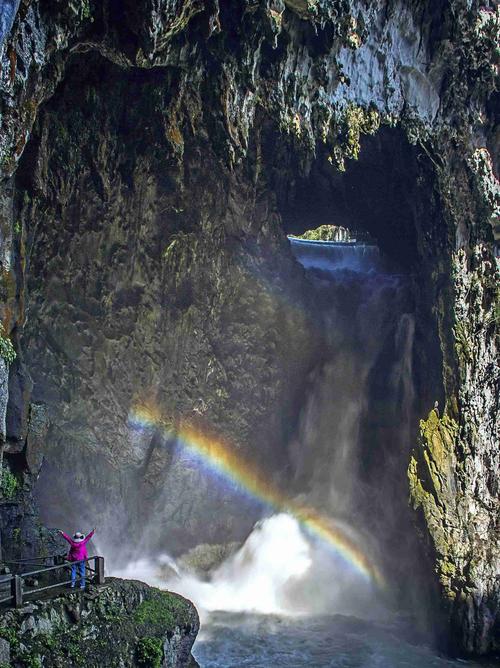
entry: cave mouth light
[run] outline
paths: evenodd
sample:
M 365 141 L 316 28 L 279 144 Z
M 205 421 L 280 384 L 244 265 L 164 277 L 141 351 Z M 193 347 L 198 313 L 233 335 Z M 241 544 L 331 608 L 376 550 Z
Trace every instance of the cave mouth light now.
M 324 244 L 324 243 L 333 244 L 343 244 L 352 245 L 356 244 L 371 245 L 377 245 L 377 242 L 367 231 L 359 229 L 355 230 L 342 226 L 330 224 L 323 224 L 316 228 L 309 229 L 298 235 L 290 234 L 286 237 L 291 241 L 303 241 Z
M 288 235 L 287 237 L 291 245 L 291 250 L 296 259 L 305 269 L 320 272 L 324 278 L 324 272 L 331 273 L 346 269 L 364 273 L 382 269 L 380 253 L 376 240 L 365 230 L 356 230 L 341 226 L 330 224 L 323 224 L 316 228 L 307 230 L 299 235 Z

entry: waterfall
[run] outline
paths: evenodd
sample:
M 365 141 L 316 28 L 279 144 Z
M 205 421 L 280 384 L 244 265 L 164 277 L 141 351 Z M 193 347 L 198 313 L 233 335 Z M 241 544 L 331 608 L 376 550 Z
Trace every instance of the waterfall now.
M 413 355 L 415 324 L 407 278 L 385 272 L 377 246 L 291 240 L 293 254 L 305 269 L 314 288 L 323 319 L 324 349 L 321 363 L 312 372 L 295 436 L 289 444 L 288 484 L 288 492 L 336 522 L 377 564 L 385 564 L 385 573 L 395 574 L 398 568 L 408 569 L 412 546 L 405 544 L 407 517 L 403 514 L 407 495 L 403 461 L 411 444 L 411 426 L 414 419 Z M 373 582 L 362 578 L 347 560 L 316 538 L 292 516 L 283 512 L 259 520 L 238 550 L 206 575 L 178 567 L 165 555 L 156 561 L 138 560 L 129 570 L 155 584 L 165 584 L 194 600 L 205 618 L 216 611 L 289 615 L 339 612 L 379 618 L 385 613 Z
M 376 245 L 367 243 L 313 241 L 289 237 L 293 253 L 305 268 L 314 268 L 332 272 L 342 269 L 349 269 L 357 271 L 368 271 L 380 268 L 381 260 L 379 249 Z
M 305 269 L 316 290 L 324 321 L 325 339 L 323 360 L 311 375 L 307 397 L 301 411 L 297 432 L 289 448 L 294 488 L 315 506 L 365 532 L 372 542 L 370 549 L 383 553 L 399 531 L 404 520 L 400 511 L 406 504 L 405 459 L 411 445 L 411 431 L 414 419 L 413 355 L 415 324 L 408 278 L 386 272 L 378 248 L 370 245 L 296 241 L 291 239 L 292 252 Z M 406 558 L 391 553 L 382 555 L 389 561 Z

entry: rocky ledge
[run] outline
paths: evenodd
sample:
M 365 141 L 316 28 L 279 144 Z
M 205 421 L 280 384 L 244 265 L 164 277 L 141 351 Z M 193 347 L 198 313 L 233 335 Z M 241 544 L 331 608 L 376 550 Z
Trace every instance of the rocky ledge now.
M 6 611 L 0 615 L 0 666 L 13 668 L 85 666 L 89 668 L 108 666 L 137 666 L 155 668 L 193 668 L 197 665 L 190 652 L 199 628 L 199 617 L 193 604 L 179 595 L 158 590 L 138 581 L 126 581 L 110 578 L 103 587 L 91 587 L 84 593 L 65 592 L 52 599 L 27 603 L 22 609 Z

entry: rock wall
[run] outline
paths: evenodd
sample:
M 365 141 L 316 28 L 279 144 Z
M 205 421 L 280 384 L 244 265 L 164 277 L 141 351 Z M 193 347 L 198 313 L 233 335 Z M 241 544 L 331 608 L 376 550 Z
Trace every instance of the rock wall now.
M 90 668 L 113 665 L 136 666 L 155 666 L 159 668 L 193 668 L 197 665 L 190 653 L 199 628 L 198 615 L 193 605 L 178 595 L 160 591 L 139 582 L 109 579 L 105 585 L 91 588 L 84 593 L 59 594 L 53 599 L 27 603 L 23 607 L 0 614 L 0 664 L 15 667 L 44 665 L 55 668 L 71 665 L 84 665 Z
M 57 474 L 45 478 L 54 507 L 67 488 L 81 489 L 81 502 L 95 514 L 97 497 L 117 535 L 134 510 L 146 518 L 154 513 L 155 494 L 166 486 L 170 491 L 159 509 L 166 529 L 179 545 L 206 531 L 208 517 L 212 541 L 234 531 L 219 512 L 228 495 L 207 494 L 207 479 L 176 456 L 175 445 L 153 428 L 136 433 L 129 423 L 135 407 L 152 407 L 174 431 L 179 416 L 193 415 L 245 452 L 258 443 L 257 454 L 272 468 L 282 461 L 295 405 L 318 338 L 311 327 L 312 316 L 299 270 L 272 225 L 275 214 L 265 195 L 259 196 L 238 170 L 231 174 L 219 164 L 209 145 L 185 140 L 185 167 L 164 164 L 168 149 L 164 134 L 163 115 L 154 104 L 159 95 L 169 95 L 170 83 L 152 73 L 149 84 L 96 58 L 89 66 L 78 60 L 65 80 L 64 87 L 43 112 L 33 136 L 33 153 L 18 171 L 20 189 L 38 195 L 22 201 L 20 213 L 24 228 L 37 231 L 25 240 L 29 298 L 28 323 L 24 331 L 27 362 L 35 383 L 32 398 L 48 405 L 53 426 L 49 435 L 52 461 L 65 462 Z M 72 513 L 71 504 L 60 504 L 60 523 Z M 84 90 L 89 97 L 84 109 L 76 102 Z M 130 114 L 128 95 L 138 101 Z M 124 487 L 131 488 L 126 502 L 122 496 Z M 134 482 L 140 486 L 133 504 Z M 96 498 L 89 504 L 86 494 Z
M 111 528 L 126 511 L 137 522 L 156 516 L 155 542 L 164 531 L 187 544 L 203 527 L 203 540 L 215 541 L 244 529 L 226 494 L 211 494 L 215 504 L 203 510 L 207 484 L 178 456 L 170 440 L 153 429 L 131 438 L 128 418 L 135 403 L 151 404 L 174 433 L 180 419 L 202 419 L 251 457 L 280 473 L 307 372 L 317 363 L 321 346 L 306 286 L 288 251 L 280 222 L 283 200 L 293 200 L 296 178 L 313 173 L 316 160 L 346 176 L 363 153 L 363 137 L 398 126 L 419 155 L 415 178 L 428 184 L 432 216 L 413 229 L 420 288 L 439 333 L 445 443 L 438 456 L 427 426 L 410 464 L 410 485 L 459 650 L 482 653 L 496 648 L 498 616 L 498 482 L 491 472 L 498 469 L 498 269 L 494 255 L 498 190 L 491 158 L 498 144 L 493 106 L 497 72 L 493 56 L 500 18 L 495 3 L 460 0 L 455 2 L 279 0 L 237 3 L 178 1 L 45 3 L 22 1 L 9 34 L 15 7 L 2 13 L 1 126 L 0 141 L 3 322 L 18 351 L 11 367 L 5 436 L 9 463 L 19 477 L 26 468 L 30 405 L 47 404 L 51 421 L 46 450 L 49 467 L 44 499 L 65 480 L 74 491 L 72 507 L 88 508 L 88 491 L 114 512 L 104 519 Z M 285 168 L 277 179 L 275 157 L 265 154 L 270 135 L 281 145 Z M 4 365 L 0 407 L 7 397 Z M 374 236 L 390 237 L 384 223 Z M 133 503 L 127 496 L 130 489 L 140 490 Z M 221 518 L 207 529 L 206 516 Z

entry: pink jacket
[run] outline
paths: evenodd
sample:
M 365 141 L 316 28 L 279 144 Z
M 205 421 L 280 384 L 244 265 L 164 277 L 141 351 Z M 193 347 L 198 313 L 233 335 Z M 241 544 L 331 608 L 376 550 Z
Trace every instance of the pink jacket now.
M 79 561 L 88 558 L 86 544 L 92 537 L 94 533 L 93 529 L 83 540 L 78 542 L 73 540 L 70 536 L 65 533 L 61 531 L 61 534 L 70 545 L 70 549 L 67 557 L 69 561 Z

